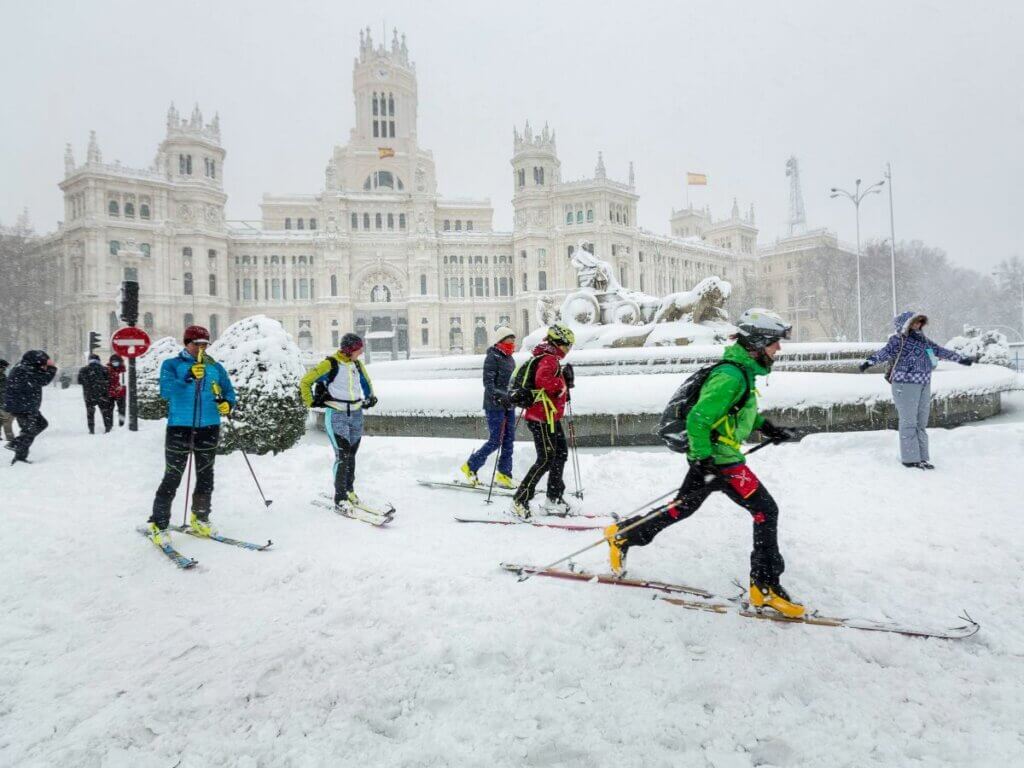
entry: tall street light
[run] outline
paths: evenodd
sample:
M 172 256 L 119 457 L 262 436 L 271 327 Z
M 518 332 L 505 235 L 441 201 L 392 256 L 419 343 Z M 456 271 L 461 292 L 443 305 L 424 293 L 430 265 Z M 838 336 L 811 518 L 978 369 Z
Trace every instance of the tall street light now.
M 892 302 L 893 317 L 896 317 L 898 313 L 896 293 L 896 273 L 895 250 L 894 215 L 891 163 L 886 163 L 885 179 L 888 183 L 888 190 L 890 213 L 890 226 L 891 238 L 890 242 L 891 262 Z
M 830 198 L 844 196 L 852 201 L 855 207 L 856 229 L 857 304 L 858 328 L 858 341 L 863 343 L 862 308 L 861 263 L 860 229 L 859 222 L 859 207 L 861 202 L 866 196 L 880 192 L 880 188 L 884 185 L 884 180 L 876 182 L 862 191 L 860 188 L 862 180 L 858 178 L 855 182 L 855 189 L 854 194 L 839 188 L 832 187 L 830 191 Z

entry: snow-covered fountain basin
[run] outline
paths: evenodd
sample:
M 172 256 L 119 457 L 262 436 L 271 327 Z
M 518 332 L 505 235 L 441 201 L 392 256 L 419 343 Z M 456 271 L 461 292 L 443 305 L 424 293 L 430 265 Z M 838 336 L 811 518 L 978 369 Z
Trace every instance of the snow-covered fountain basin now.
M 569 358 L 577 373 L 572 403 L 577 439 L 582 446 L 660 445 L 654 431 L 667 400 L 689 373 L 721 356 L 722 347 L 666 347 L 573 352 Z M 856 371 L 856 364 L 881 344 L 788 344 L 772 375 L 759 380 L 758 390 L 762 409 L 774 422 L 809 432 L 862 430 L 895 428 L 897 420 L 889 385 L 879 373 L 860 374 L 830 371 Z M 367 414 L 366 433 L 374 435 L 486 438 L 486 427 L 482 418 L 481 354 L 371 364 L 369 368 L 380 403 Z M 942 362 L 933 375 L 931 426 L 950 427 L 999 414 L 1002 392 L 1021 388 L 1019 376 L 1007 367 L 984 365 L 968 367 Z M 520 425 L 516 439 L 529 440 L 529 432 Z

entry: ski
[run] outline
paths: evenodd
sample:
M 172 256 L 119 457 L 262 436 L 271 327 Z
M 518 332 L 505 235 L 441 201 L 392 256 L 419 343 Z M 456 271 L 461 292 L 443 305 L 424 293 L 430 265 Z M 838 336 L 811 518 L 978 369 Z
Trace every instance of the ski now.
M 457 481 L 439 481 L 420 479 L 417 482 L 422 485 L 435 488 L 444 488 L 471 491 L 481 493 L 486 495 L 489 491 L 489 486 L 481 484 L 476 485 L 472 485 L 467 482 Z M 493 489 L 493 495 L 510 497 L 515 494 L 515 489 L 511 489 L 495 486 Z
M 601 530 L 605 527 L 601 525 L 579 525 L 559 523 L 550 523 L 538 522 L 531 520 L 525 520 L 521 521 L 509 519 L 479 518 L 471 518 L 455 516 L 456 521 L 462 523 L 494 524 L 501 525 L 526 525 L 530 526 L 575 531 Z
M 393 518 L 396 512 L 395 507 L 388 502 L 383 509 L 374 508 L 363 503 L 353 503 L 347 500 L 345 504 L 352 509 L 359 510 L 373 516 Z M 325 500 L 330 502 L 332 507 L 334 506 L 333 495 L 326 493 L 321 493 L 320 496 Z
M 147 526 L 140 526 L 135 529 L 153 544 L 179 568 L 184 570 L 189 569 L 198 564 L 198 561 L 193 558 L 187 557 L 180 553 L 169 544 L 163 545 L 156 545 L 152 540 Z
M 854 618 L 829 617 L 813 612 L 799 618 L 786 617 L 772 610 L 759 610 L 752 608 L 747 602 L 738 602 L 725 604 L 702 602 L 655 594 L 655 598 L 676 606 L 719 614 L 732 614 L 747 618 L 760 619 L 783 623 L 802 624 L 891 633 L 912 637 L 956 640 L 971 637 L 980 630 L 980 624 L 972 619 L 966 612 L 959 618 L 966 623 L 959 626 L 942 629 L 930 629 L 917 627 L 896 622 Z
M 629 587 L 649 589 L 670 594 L 679 593 L 694 595 L 705 598 L 713 598 L 714 594 L 700 588 L 686 585 L 618 577 L 612 574 L 600 574 L 575 570 L 545 569 L 535 566 L 511 563 L 500 563 L 503 569 L 519 574 L 528 574 L 568 580 L 617 585 Z
M 186 526 L 171 526 L 173 530 L 201 539 L 205 539 L 254 551 L 265 551 L 274 544 L 269 538 L 266 544 L 258 544 L 228 537 L 218 534 L 213 534 L 209 536 L 203 536 L 192 531 L 190 527 Z
M 389 514 L 374 512 L 369 512 L 362 508 L 346 505 L 346 507 L 338 507 L 331 501 L 316 499 L 311 502 L 312 505 L 329 510 L 340 516 L 363 522 L 377 527 L 381 527 L 391 522 L 393 518 L 393 512 Z

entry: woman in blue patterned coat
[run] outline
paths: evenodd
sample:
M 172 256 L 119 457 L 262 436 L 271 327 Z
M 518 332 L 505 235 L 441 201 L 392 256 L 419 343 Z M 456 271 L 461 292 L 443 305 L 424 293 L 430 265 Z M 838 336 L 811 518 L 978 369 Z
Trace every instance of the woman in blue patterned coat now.
M 885 346 L 868 357 L 859 367 L 862 372 L 879 362 L 892 361 L 887 377 L 891 383 L 894 403 L 898 412 L 900 453 L 903 465 L 910 468 L 935 469 L 929 460 L 929 450 L 926 429 L 930 412 L 930 383 L 932 371 L 941 359 L 952 360 L 968 367 L 974 360 L 942 347 L 924 335 L 923 330 L 928 321 L 927 315 L 907 311 L 894 318 L 895 334 L 891 336 Z

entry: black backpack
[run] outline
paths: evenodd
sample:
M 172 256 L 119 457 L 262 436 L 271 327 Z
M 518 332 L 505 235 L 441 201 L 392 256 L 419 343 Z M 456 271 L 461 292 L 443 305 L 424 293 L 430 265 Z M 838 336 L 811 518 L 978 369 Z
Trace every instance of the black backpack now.
M 314 384 L 313 393 L 313 407 L 323 407 L 324 403 L 329 397 L 329 392 L 328 388 L 330 384 L 338 374 L 339 366 L 338 361 L 332 356 L 326 359 L 330 362 L 330 371 L 317 379 Z
M 536 362 L 541 356 L 532 356 L 517 368 L 510 377 L 508 395 L 514 406 L 521 408 L 528 408 L 535 402 L 535 393 Z
M 698 401 L 703 386 L 713 371 L 723 365 L 731 365 L 740 370 L 743 375 L 745 389 L 740 398 L 727 412 L 731 415 L 736 414 L 746 403 L 751 391 L 750 381 L 741 366 L 728 361 L 722 361 L 700 368 L 682 383 L 670 399 L 664 411 L 656 432 L 670 450 L 684 454 L 688 453 L 689 441 L 686 426 L 687 415 Z

